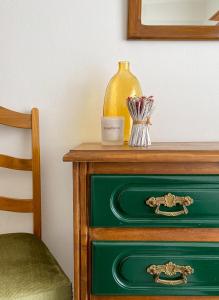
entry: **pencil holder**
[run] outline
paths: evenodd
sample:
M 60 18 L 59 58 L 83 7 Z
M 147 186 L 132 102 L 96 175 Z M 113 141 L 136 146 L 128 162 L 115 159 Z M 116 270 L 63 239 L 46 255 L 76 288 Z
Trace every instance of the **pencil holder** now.
M 154 102 L 154 100 L 152 96 L 148 97 L 129 97 L 127 100 L 128 109 L 133 121 L 130 139 L 129 140 L 129 145 L 133 147 L 147 147 L 147 146 L 151 145 L 150 135 L 149 132 L 149 128 L 151 124 L 150 120 Z

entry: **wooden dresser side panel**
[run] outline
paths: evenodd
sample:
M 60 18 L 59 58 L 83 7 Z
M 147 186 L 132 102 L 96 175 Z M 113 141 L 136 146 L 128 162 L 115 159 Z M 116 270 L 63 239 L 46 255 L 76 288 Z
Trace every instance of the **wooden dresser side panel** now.
M 80 193 L 79 188 L 79 163 L 74 163 L 73 166 L 73 187 L 74 185 L 73 192 L 73 220 L 74 228 L 73 232 L 74 236 L 73 238 L 74 244 L 74 296 L 74 300 L 80 300 L 80 204 L 79 197 Z
M 88 280 L 89 272 L 89 268 L 90 264 L 89 257 L 89 243 L 88 239 L 89 239 L 88 235 L 89 217 L 88 219 L 89 213 L 88 205 L 89 197 L 88 184 L 87 167 L 87 163 L 80 163 L 79 168 L 79 178 L 80 186 L 79 190 L 80 194 L 79 193 L 80 209 L 80 299 L 83 300 L 88 300 L 89 296 L 89 278 Z

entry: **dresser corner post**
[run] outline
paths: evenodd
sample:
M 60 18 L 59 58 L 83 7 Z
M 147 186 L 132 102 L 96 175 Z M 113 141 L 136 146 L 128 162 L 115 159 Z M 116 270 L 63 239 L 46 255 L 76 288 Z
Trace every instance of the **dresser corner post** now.
M 72 165 L 73 177 L 73 222 L 74 226 L 73 230 L 74 252 L 74 277 L 73 292 L 73 296 L 74 300 L 80 300 L 80 272 L 81 268 L 80 263 L 80 202 L 79 198 L 80 192 L 80 188 L 79 177 L 80 173 L 79 168 L 79 163 L 75 161 Z
M 81 283 L 80 290 L 80 300 L 89 300 L 89 251 L 88 228 L 89 224 L 88 217 L 89 212 L 88 209 L 89 189 L 88 182 L 88 162 L 80 162 L 79 167 L 79 191 L 80 213 L 80 285 Z

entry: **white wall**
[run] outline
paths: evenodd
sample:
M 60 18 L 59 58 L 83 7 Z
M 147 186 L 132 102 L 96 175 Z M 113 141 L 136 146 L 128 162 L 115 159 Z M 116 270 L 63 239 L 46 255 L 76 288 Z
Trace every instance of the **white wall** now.
M 0 104 L 19 111 L 29 111 L 31 107 L 36 106 L 40 109 L 41 133 L 42 167 L 43 239 L 68 274 L 72 275 L 72 185 L 70 164 L 61 162 L 63 154 L 82 141 L 99 141 L 100 131 L 99 126 L 105 88 L 110 77 L 116 70 L 117 60 L 126 59 L 130 61 L 134 72 L 141 82 L 145 95 L 154 95 L 157 101 L 151 133 L 153 141 L 214 141 L 219 139 L 219 41 L 206 42 L 142 41 L 126 41 L 127 7 L 127 0 L 1 0 L 0 8 Z M 12 142 L 18 130 L 1 128 L 0 153 L 5 152 L 21 155 L 23 148 L 22 143 L 29 134 L 21 132 L 12 147 Z M 2 233 L 13 228 L 21 230 L 23 222 L 28 230 L 30 218 L 12 219 L 11 215 L 0 213 L 0 229 Z M 0 186 L 1 194 L 15 194 L 15 189 L 21 196 L 21 182 L 17 181 L 13 182 L 13 189 L 8 177 L 10 171 L 0 171 Z M 29 178 L 25 173 L 22 179 L 28 182 Z M 25 190 L 25 196 L 29 194 L 30 189 Z M 10 141 L 6 141 L 10 135 Z

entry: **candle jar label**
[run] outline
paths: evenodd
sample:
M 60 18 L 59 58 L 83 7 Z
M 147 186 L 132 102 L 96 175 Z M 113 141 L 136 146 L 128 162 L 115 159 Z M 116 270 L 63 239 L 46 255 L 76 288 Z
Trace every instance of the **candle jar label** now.
M 119 145 L 123 144 L 124 134 L 124 118 L 122 117 L 103 117 L 101 121 L 102 137 L 102 144 L 109 145 Z

